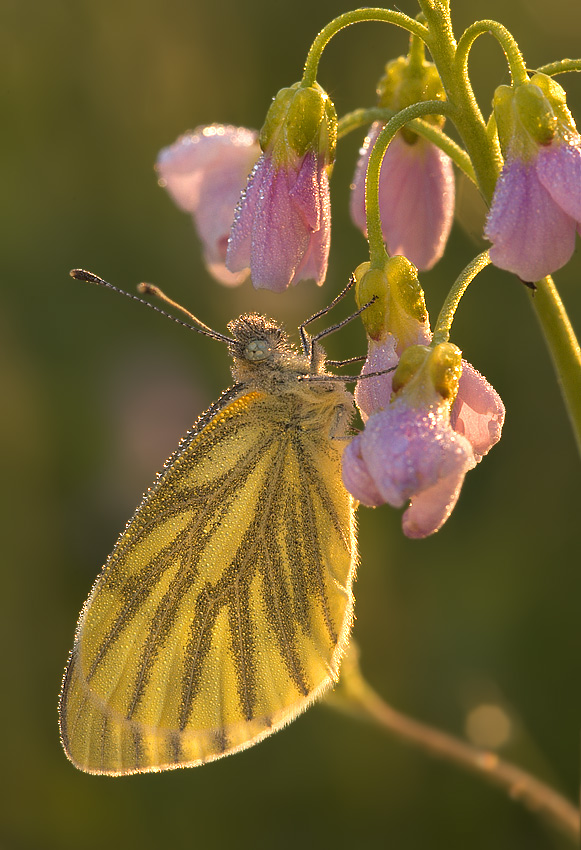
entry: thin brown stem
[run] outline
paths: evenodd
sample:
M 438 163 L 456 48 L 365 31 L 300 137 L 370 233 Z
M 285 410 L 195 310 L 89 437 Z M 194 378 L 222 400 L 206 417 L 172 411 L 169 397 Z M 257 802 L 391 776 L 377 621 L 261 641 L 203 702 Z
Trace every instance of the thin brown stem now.
M 330 702 L 346 709 L 357 709 L 359 714 L 371 719 L 388 731 L 432 756 L 454 764 L 479 776 L 504 790 L 510 798 L 521 803 L 535 813 L 546 818 L 563 833 L 575 841 L 579 839 L 581 832 L 580 812 L 572 803 L 552 788 L 520 768 L 500 758 L 496 753 L 471 746 L 460 739 L 411 718 L 392 708 L 374 691 L 361 674 L 354 654 L 352 650 L 344 660 L 340 686 L 330 695 Z

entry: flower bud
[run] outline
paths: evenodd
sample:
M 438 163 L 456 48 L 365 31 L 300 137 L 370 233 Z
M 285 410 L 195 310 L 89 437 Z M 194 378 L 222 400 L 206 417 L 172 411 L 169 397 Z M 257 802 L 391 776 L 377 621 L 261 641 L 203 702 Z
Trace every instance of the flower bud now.
M 497 88 L 493 100 L 493 107 L 498 130 L 499 139 L 504 155 L 516 155 L 525 160 L 535 155 L 537 146 L 549 144 L 554 137 L 557 127 L 557 117 L 549 101 L 545 96 L 541 88 L 527 81 L 515 88 L 504 85 Z
M 228 246 L 226 266 L 233 273 L 249 266 L 254 287 L 282 291 L 301 280 L 313 279 L 321 286 L 326 275 L 330 241 L 330 212 L 329 177 L 336 144 L 337 122 L 335 110 L 328 96 L 318 84 L 307 86 L 299 83 L 279 91 L 269 109 L 259 138 L 263 153 L 248 180 L 246 189 L 237 208 Z
M 453 221 L 455 189 L 452 160 L 432 143 L 420 137 L 406 126 L 395 135 L 384 155 L 379 178 L 379 201 L 382 231 L 389 254 L 403 254 L 421 270 L 430 269 L 443 254 Z M 380 106 L 398 111 L 414 103 L 436 99 L 445 100 L 445 93 L 436 68 L 431 62 L 420 61 L 415 54 L 411 57 L 399 57 L 386 65 L 384 75 L 378 83 L 377 92 Z M 366 175 L 372 149 L 383 127 L 379 121 L 372 125 L 364 143 L 353 180 L 350 207 L 352 221 L 367 235 L 365 196 Z M 423 119 L 441 128 L 445 119 L 438 114 Z
M 377 85 L 378 105 L 397 112 L 415 103 L 430 100 L 445 100 L 445 92 L 436 66 L 432 62 L 411 60 L 409 56 L 401 56 L 385 64 L 385 74 L 379 80 Z M 442 128 L 446 120 L 443 115 L 426 116 L 424 120 Z M 417 135 L 411 131 L 405 128 L 402 132 L 408 144 L 417 139 Z
M 362 314 L 362 320 L 368 336 L 376 341 L 385 337 L 388 332 L 398 340 L 398 351 L 418 341 L 418 334 L 428 340 L 429 331 L 427 311 L 423 291 L 419 282 L 415 266 L 403 256 L 394 256 L 386 262 L 384 269 L 371 269 L 369 263 L 363 263 L 355 271 L 356 282 L 355 297 L 359 308 L 377 298 Z
M 460 349 L 450 343 L 442 343 L 433 347 L 416 345 L 408 347 L 402 354 L 392 380 L 393 393 L 397 396 L 405 393 L 409 404 L 415 406 L 424 406 L 430 404 L 440 405 L 444 403 L 449 409 L 456 397 L 462 370 L 462 357 Z
M 566 95 L 561 86 L 545 74 L 535 74 L 532 79 L 515 87 L 501 86 L 496 90 L 493 103 L 501 147 L 505 156 L 505 162 L 495 189 L 484 235 L 493 243 L 490 252 L 491 261 L 499 267 L 515 273 L 524 281 L 534 282 L 559 269 L 570 259 L 575 246 L 576 232 L 581 230 L 581 140 L 566 104 Z
M 327 94 L 317 83 L 306 87 L 299 82 L 292 86 L 279 91 L 269 109 L 260 136 L 260 143 L 264 152 L 272 155 L 279 161 L 286 161 L 293 156 L 303 157 L 308 151 L 316 151 L 326 166 L 334 161 L 337 131 L 337 118 L 335 108 Z

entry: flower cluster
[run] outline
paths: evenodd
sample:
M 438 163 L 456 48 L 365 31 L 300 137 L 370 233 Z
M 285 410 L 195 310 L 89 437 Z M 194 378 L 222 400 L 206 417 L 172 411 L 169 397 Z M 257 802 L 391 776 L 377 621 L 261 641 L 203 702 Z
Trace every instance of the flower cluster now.
M 436 64 L 425 61 L 423 39 L 413 34 L 408 55 L 389 62 L 377 86 L 377 108 L 369 111 L 368 132 L 356 167 L 350 195 L 351 219 L 369 240 L 371 261 L 356 269 L 356 295 L 368 337 L 368 355 L 354 394 L 365 427 L 345 449 L 343 468 L 344 485 L 365 505 L 406 505 L 402 526 L 408 536 L 423 537 L 438 530 L 454 508 L 464 477 L 500 438 L 505 408 L 497 393 L 448 340 L 450 323 L 433 336 L 417 271 L 431 269 L 444 252 L 453 221 L 455 186 L 452 160 L 441 144 L 474 180 L 476 171 L 450 139 L 443 141 L 447 93 Z M 327 271 L 331 230 L 330 179 L 336 151 L 338 123 L 333 103 L 305 66 L 304 80 L 277 92 L 260 131 L 220 125 L 198 128 L 161 152 L 157 164 L 160 180 L 180 207 L 194 216 L 209 271 L 222 283 L 233 286 L 249 277 L 255 287 L 281 292 L 305 279 L 323 284 Z M 490 242 L 489 261 L 529 282 L 538 281 L 570 260 L 581 225 L 581 138 L 567 107 L 564 89 L 541 72 L 529 78 L 523 60 L 513 54 L 511 61 L 513 84 L 496 89 L 488 131 L 490 169 L 496 174 L 501 152 L 504 159 L 483 233 Z M 426 124 L 407 124 L 416 104 Z
M 365 319 L 369 341 L 369 355 L 362 373 L 390 369 L 384 375 L 360 380 L 356 392 L 356 400 L 365 424 L 365 429 L 351 441 L 343 454 L 343 477 L 346 488 L 367 507 L 386 503 L 398 508 L 411 501 L 402 519 L 403 532 L 410 537 L 424 537 L 437 531 L 449 516 L 458 498 L 466 472 L 475 466 L 500 438 L 504 417 L 504 405 L 495 390 L 471 365 L 462 359 L 460 349 L 449 343 L 427 344 L 431 338 L 423 296 L 412 265 L 403 258 L 397 257 L 387 262 L 384 272 L 358 267 L 358 300 L 377 295 Z

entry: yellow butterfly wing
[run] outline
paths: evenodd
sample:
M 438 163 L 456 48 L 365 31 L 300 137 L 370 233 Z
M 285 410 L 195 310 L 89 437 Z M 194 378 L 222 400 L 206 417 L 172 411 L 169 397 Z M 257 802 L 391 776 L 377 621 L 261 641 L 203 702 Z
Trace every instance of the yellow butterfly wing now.
M 244 390 L 235 387 L 205 414 L 168 463 L 126 527 L 82 611 L 62 687 L 60 709 L 62 742 L 69 758 L 83 771 L 117 775 L 197 765 L 246 748 L 273 732 L 304 710 L 336 677 L 352 622 L 355 551 L 353 504 L 341 481 L 340 457 L 345 441 L 332 438 L 311 407 L 307 416 L 296 397 Z

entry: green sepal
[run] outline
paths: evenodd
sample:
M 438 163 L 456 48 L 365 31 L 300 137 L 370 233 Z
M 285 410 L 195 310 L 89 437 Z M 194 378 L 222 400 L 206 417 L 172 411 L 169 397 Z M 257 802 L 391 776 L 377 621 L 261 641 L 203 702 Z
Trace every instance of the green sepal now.
M 356 285 L 355 294 L 357 305 L 361 307 L 375 298 L 374 302 L 363 312 L 362 319 L 367 335 L 376 341 L 383 339 L 389 332 L 397 338 L 399 347 L 404 347 L 417 339 L 418 325 L 427 323 L 428 315 L 423 292 L 417 274 L 417 269 L 407 258 L 398 255 L 387 260 L 383 269 L 371 268 L 369 262 L 363 263 L 355 270 Z
M 459 383 L 462 372 L 462 351 L 452 343 L 441 343 L 432 347 L 428 346 L 412 345 L 403 351 L 398 366 L 393 374 L 392 385 L 394 394 L 404 394 L 409 404 L 416 407 L 427 407 L 431 405 L 451 407 L 457 395 Z
M 311 86 L 304 86 L 299 82 L 278 92 L 266 115 L 265 122 L 260 133 L 260 144 L 264 152 L 271 153 L 282 160 L 292 157 L 302 157 L 312 149 L 322 156 L 327 165 L 333 163 L 335 151 L 337 134 L 337 116 L 334 106 L 325 91 L 316 83 Z
M 396 112 L 416 103 L 431 100 L 446 100 L 446 95 L 439 75 L 435 65 L 425 60 L 419 62 L 416 56 L 400 56 L 386 64 L 384 74 L 377 83 L 378 105 L 383 108 L 387 108 Z M 424 117 L 425 121 L 441 128 L 445 122 L 445 117 L 438 115 Z M 413 144 L 418 138 L 416 134 L 404 128 L 402 132 L 407 142 Z

